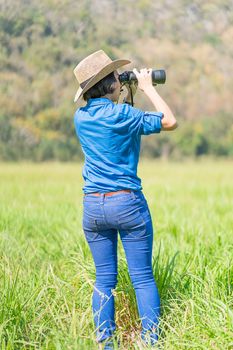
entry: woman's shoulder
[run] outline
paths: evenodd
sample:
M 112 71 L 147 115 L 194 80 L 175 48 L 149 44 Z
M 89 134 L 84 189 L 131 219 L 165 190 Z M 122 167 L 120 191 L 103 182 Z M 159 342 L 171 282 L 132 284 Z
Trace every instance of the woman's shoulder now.
M 116 104 L 115 107 L 116 110 L 119 114 L 130 117 L 131 116 L 133 117 L 139 114 L 144 113 L 144 112 L 139 109 L 138 109 L 134 107 L 129 104 L 123 103 L 118 103 L 120 104 Z
M 130 108 L 131 106 L 127 104 L 122 103 L 118 103 L 114 105 L 114 110 L 119 113 L 123 114 L 127 114 L 130 113 Z

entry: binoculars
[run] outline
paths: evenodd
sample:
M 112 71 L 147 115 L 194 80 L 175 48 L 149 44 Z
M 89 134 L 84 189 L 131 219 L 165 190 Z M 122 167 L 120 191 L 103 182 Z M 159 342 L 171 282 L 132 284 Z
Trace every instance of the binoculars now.
M 166 75 L 165 70 L 152 70 L 152 84 L 155 85 L 160 84 L 164 84 L 166 80 Z M 122 83 L 129 84 L 132 82 L 137 81 L 137 78 L 133 71 L 125 71 L 119 75 L 119 81 Z

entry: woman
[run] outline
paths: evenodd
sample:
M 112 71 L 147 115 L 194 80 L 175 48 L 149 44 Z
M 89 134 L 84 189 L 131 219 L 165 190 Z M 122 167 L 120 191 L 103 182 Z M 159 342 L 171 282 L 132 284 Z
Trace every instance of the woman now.
M 77 109 L 74 118 L 75 127 L 85 158 L 83 173 L 85 184 L 83 188 L 84 196 L 83 230 L 92 254 L 96 269 L 96 279 L 93 291 L 92 307 L 97 338 L 97 342 L 104 342 L 104 349 L 113 349 L 114 332 L 116 328 L 114 317 L 114 297 L 112 292 L 117 283 L 117 241 L 119 232 L 126 256 L 130 276 L 136 295 L 138 310 L 142 325 L 141 339 L 146 343 L 156 344 L 158 336 L 158 326 L 160 311 L 160 300 L 152 269 L 152 258 L 153 230 L 151 217 L 147 202 L 142 192 L 141 180 L 137 175 L 137 168 L 139 157 L 141 135 L 147 135 L 153 133 L 158 133 L 162 130 L 173 130 L 178 126 L 170 109 L 156 91 L 152 84 L 151 69 L 143 69 L 139 72 L 134 69 L 138 82 L 138 86 L 148 97 L 158 112 L 144 112 L 131 106 L 129 90 L 124 104 L 117 104 L 121 90 L 117 69 L 129 63 L 129 60 L 111 60 L 104 51 L 100 50 L 87 57 L 76 66 L 74 73 L 80 85 L 75 97 L 75 102 L 82 98 L 88 103 L 84 107 Z

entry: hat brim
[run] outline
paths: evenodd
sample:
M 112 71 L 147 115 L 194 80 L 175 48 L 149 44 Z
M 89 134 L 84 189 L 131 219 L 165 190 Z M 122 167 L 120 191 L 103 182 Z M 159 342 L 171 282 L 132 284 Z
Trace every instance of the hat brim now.
M 130 63 L 131 63 L 131 61 L 122 59 L 120 59 L 113 61 L 107 65 L 103 68 L 96 74 L 90 79 L 83 89 L 80 86 L 76 93 L 74 98 L 74 102 L 77 102 L 79 98 L 81 98 L 84 93 L 92 87 L 98 82 L 112 72 L 121 67 Z

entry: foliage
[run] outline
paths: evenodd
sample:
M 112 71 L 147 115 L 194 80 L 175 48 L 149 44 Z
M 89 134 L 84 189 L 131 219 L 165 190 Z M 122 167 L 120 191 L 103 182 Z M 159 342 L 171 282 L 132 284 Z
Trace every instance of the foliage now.
M 11 0 L 0 3 L 0 98 L 1 116 L 6 122 L 6 128 L 10 128 L 7 141 L 0 141 L 0 160 L 26 159 L 39 160 L 54 158 L 76 159 L 81 157 L 81 150 L 74 133 L 73 118 L 76 107 L 73 103 L 73 97 L 78 86 L 72 71 L 76 64 L 88 54 L 100 48 L 104 49 L 113 59 L 121 57 L 129 58 L 133 62 L 128 68 L 148 66 L 155 68 L 164 68 L 167 73 L 167 83 L 163 86 L 157 86 L 158 91 L 174 112 L 180 125 L 175 135 L 159 135 L 153 142 L 144 140 L 143 153 L 155 156 L 198 156 L 202 154 L 232 155 L 232 127 L 227 123 L 226 133 L 216 137 L 215 127 L 219 131 L 222 127 L 222 118 L 226 119 L 232 117 L 232 103 L 231 92 L 233 81 L 230 73 L 232 66 L 232 39 L 233 31 L 231 11 L 233 6 L 227 1 L 213 0 L 210 5 L 207 1 L 192 3 L 185 0 L 166 1 L 136 0 L 107 1 L 73 0 L 60 1 L 48 0 L 39 1 L 34 0 L 17 2 Z M 136 107 L 143 109 L 153 108 L 141 92 L 136 97 Z M 35 138 L 33 146 L 26 150 L 29 134 L 31 138 Z M 1 140 L 6 139 L 1 128 Z M 63 156 L 58 156 L 61 151 Z

